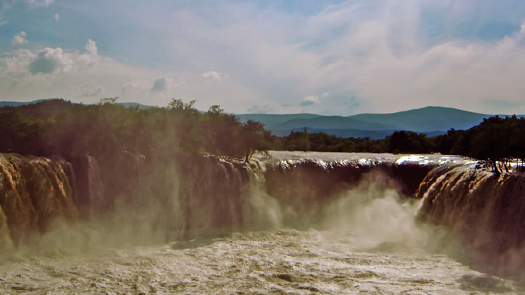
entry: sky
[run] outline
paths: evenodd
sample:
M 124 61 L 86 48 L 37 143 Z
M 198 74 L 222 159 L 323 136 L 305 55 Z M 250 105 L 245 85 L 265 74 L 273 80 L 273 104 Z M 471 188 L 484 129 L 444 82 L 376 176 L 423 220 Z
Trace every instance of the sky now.
M 428 106 L 444 106 L 488 114 L 525 114 L 525 1 L 519 0 L 400 0 L 396 1 L 380 0 L 266 0 L 252 1 L 230 0 L 205 1 L 200 0 L 0 0 L 0 101 L 28 101 L 56 97 L 87 105 L 105 97 L 119 97 L 118 102 L 136 102 L 148 105 L 167 106 L 171 99 L 196 100 L 195 106 L 203 111 L 216 104 L 230 113 L 310 113 L 345 116 L 362 113 L 389 113 Z

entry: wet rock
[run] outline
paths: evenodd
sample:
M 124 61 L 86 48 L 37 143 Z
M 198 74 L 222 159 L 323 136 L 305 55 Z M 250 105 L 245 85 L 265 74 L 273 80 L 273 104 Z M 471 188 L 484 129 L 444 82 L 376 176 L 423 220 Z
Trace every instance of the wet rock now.
M 293 282 L 294 281 L 294 277 L 290 274 L 286 273 L 282 273 L 280 274 L 276 274 L 275 276 L 280 279 L 283 280 L 290 282 Z
M 308 290 L 312 292 L 317 292 L 321 291 L 317 288 L 312 286 L 300 286 L 296 289 L 304 290 Z
M 15 285 L 10 288 L 17 291 L 32 291 L 37 290 L 37 288 L 32 286 L 26 285 Z
M 460 254 L 479 270 L 501 276 L 509 276 L 521 281 L 524 277 L 525 261 L 522 250 L 525 239 L 525 215 L 523 211 L 525 200 L 525 173 L 508 173 L 496 174 L 486 169 L 476 167 L 474 162 L 468 165 L 445 165 L 431 171 L 421 183 L 418 196 L 423 200 L 419 213 L 419 217 L 422 221 L 443 226 L 452 233 L 465 248 L 465 253 Z
M 3 214 L 0 214 L 0 234 L 4 241 L 7 232 L 15 246 L 49 230 L 57 219 L 62 219 L 68 221 L 73 221 L 77 219 L 77 210 L 73 203 L 71 189 L 68 178 L 63 169 L 64 160 L 59 158 L 52 160 L 43 157 L 23 156 L 16 154 L 0 154 L 0 206 Z
M 485 275 L 481 275 L 467 274 L 462 276 L 462 278 L 458 280 L 461 284 L 461 288 L 465 290 L 482 291 L 507 292 L 512 291 L 512 288 L 506 285 L 504 281 L 496 277 Z

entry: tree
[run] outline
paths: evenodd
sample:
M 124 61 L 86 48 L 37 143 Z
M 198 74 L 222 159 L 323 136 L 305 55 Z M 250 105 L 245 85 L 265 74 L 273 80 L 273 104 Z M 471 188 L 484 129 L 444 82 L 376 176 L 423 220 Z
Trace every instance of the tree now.
M 249 162 L 251 158 L 256 151 L 261 151 L 267 153 L 269 146 L 268 137 L 270 137 L 271 133 L 265 129 L 265 125 L 259 122 L 252 120 L 248 120 L 247 122 L 242 124 L 243 134 L 242 139 L 243 137 L 244 142 L 243 146 L 245 150 L 245 162 Z
M 193 100 L 187 103 L 185 103 L 181 100 L 183 99 L 172 99 L 171 102 L 168 103 L 168 108 L 173 110 L 184 111 L 189 111 L 191 112 L 198 111 L 193 107 L 196 101 L 197 100 Z
M 111 104 L 111 105 L 115 104 L 119 97 L 115 97 L 113 98 L 102 98 L 95 104 L 100 105 L 106 105 Z

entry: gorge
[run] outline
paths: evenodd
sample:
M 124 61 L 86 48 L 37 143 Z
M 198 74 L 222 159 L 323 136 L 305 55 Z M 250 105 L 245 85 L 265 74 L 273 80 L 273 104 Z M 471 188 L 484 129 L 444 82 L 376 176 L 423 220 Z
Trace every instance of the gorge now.
M 370 263 L 382 265 L 380 272 L 358 270 L 354 263 L 350 270 L 354 276 L 352 281 L 367 279 L 368 283 L 360 282 L 367 288 L 378 283 L 394 286 L 407 277 L 389 277 L 390 268 L 420 260 L 416 273 L 423 274 L 422 267 L 437 259 L 461 273 L 446 290 L 516 290 L 514 283 L 489 276 L 493 274 L 521 281 L 523 274 L 522 200 L 525 189 L 523 174 L 515 172 L 495 174 L 478 162 L 456 156 L 278 152 L 261 155 L 247 163 L 211 155 L 190 156 L 152 161 L 139 154 L 124 152 L 108 166 L 87 154 L 70 163 L 60 158 L 51 159 L 11 154 L 1 154 L 0 205 L 0 232 L 2 240 L 4 266 L 11 269 L 52 256 L 52 263 L 79 258 L 96 268 L 94 253 L 121 253 L 132 256 L 143 250 L 158 258 L 152 265 L 164 264 L 164 251 L 198 251 L 192 255 L 209 262 L 211 253 L 226 244 L 239 253 L 249 256 L 258 267 L 239 265 L 247 276 L 272 259 L 258 249 L 270 248 L 282 252 L 276 260 L 284 263 L 291 257 L 308 257 L 308 251 L 322 251 L 314 255 L 327 271 L 317 270 L 320 277 L 331 273 L 329 262 L 354 254 L 360 262 L 365 254 Z M 12 280 L 4 290 L 43 290 L 32 280 L 26 289 L 13 271 L 2 268 Z M 444 278 L 421 284 L 409 283 L 410 287 L 441 288 L 443 281 L 451 280 L 442 268 L 431 275 Z M 272 261 L 271 271 L 282 271 L 301 278 L 304 274 L 291 266 L 276 266 Z M 280 273 L 267 274 L 266 283 L 289 282 L 292 278 Z M 322 289 L 320 280 L 307 288 L 300 284 L 294 287 L 298 293 Z M 490 275 L 473 273 L 439 252 Z M 100 288 L 96 280 L 87 284 L 86 288 Z M 417 258 L 421 251 L 432 253 L 423 258 Z M 113 290 L 123 290 L 130 287 L 125 284 Z M 157 290 L 175 290 L 156 285 Z M 162 251 L 157 245 L 171 245 Z M 176 290 L 187 290 L 181 285 L 177 285 Z M 283 244 L 295 245 L 285 250 Z M 77 285 L 67 282 L 68 289 Z

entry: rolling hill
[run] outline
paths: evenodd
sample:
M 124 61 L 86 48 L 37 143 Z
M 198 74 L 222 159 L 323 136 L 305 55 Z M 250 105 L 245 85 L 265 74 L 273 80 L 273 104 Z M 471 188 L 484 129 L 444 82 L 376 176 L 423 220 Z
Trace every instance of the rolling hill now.
M 279 124 L 290 120 L 301 119 L 311 119 L 315 118 L 324 117 L 321 115 L 305 113 L 299 114 L 244 114 L 236 115 L 241 122 L 245 122 L 251 120 L 257 121 L 263 123 L 268 127 L 272 126 L 273 128 Z
M 38 100 L 27 102 L 8 101 L 0 101 L 0 107 L 8 106 L 15 107 L 21 106 L 24 105 L 37 103 L 41 101 L 45 100 L 47 99 L 42 99 Z
M 490 115 L 471 112 L 461 110 L 452 108 L 438 107 L 430 107 L 423 108 L 387 114 L 361 114 L 349 117 L 362 121 L 373 123 L 380 123 L 395 126 L 399 129 L 419 132 L 446 131 L 452 128 L 457 129 L 467 129 L 482 122 L 484 118 L 490 117 Z
M 307 113 L 295 114 L 242 114 L 236 115 L 242 123 L 251 119 L 265 124 L 266 128 L 278 136 L 284 136 L 294 132 L 302 131 L 305 127 L 311 133 L 322 132 L 342 137 L 370 137 L 374 139 L 380 139 L 390 135 L 395 131 L 402 130 L 425 133 L 429 136 L 434 136 L 445 133 L 452 128 L 457 130 L 468 129 L 482 122 L 484 119 L 494 115 L 484 114 L 466 111 L 453 108 L 431 106 L 423 108 L 384 114 L 365 113 L 346 117 L 340 116 L 327 116 Z M 0 106 L 18 106 L 35 103 L 45 99 L 27 102 L 1 101 Z M 130 107 L 137 107 L 142 110 L 151 106 L 130 102 L 125 102 L 120 104 Z M 519 115 L 519 117 L 525 117 L 525 115 Z
M 242 122 L 252 119 L 264 123 L 273 133 L 279 136 L 287 135 L 293 131 L 300 131 L 307 127 L 309 133 L 322 132 L 343 137 L 370 137 L 374 139 L 383 138 L 398 130 L 414 131 L 434 136 L 445 133 L 452 128 L 457 130 L 468 129 L 482 122 L 484 119 L 494 115 L 484 114 L 466 111 L 453 108 L 429 106 L 423 108 L 387 114 L 359 114 L 346 117 L 338 116 L 325 116 L 310 114 L 281 115 L 263 114 L 249 114 L 237 115 Z
M 46 100 L 52 99 L 54 98 L 46 98 L 48 99 L 43 99 L 26 102 L 8 101 L 0 101 L 0 107 L 9 106 L 16 107 L 24 105 L 33 104 Z M 137 107 L 140 109 L 146 109 L 150 107 L 150 106 L 132 102 L 124 102 L 122 103 L 118 103 L 128 107 Z

